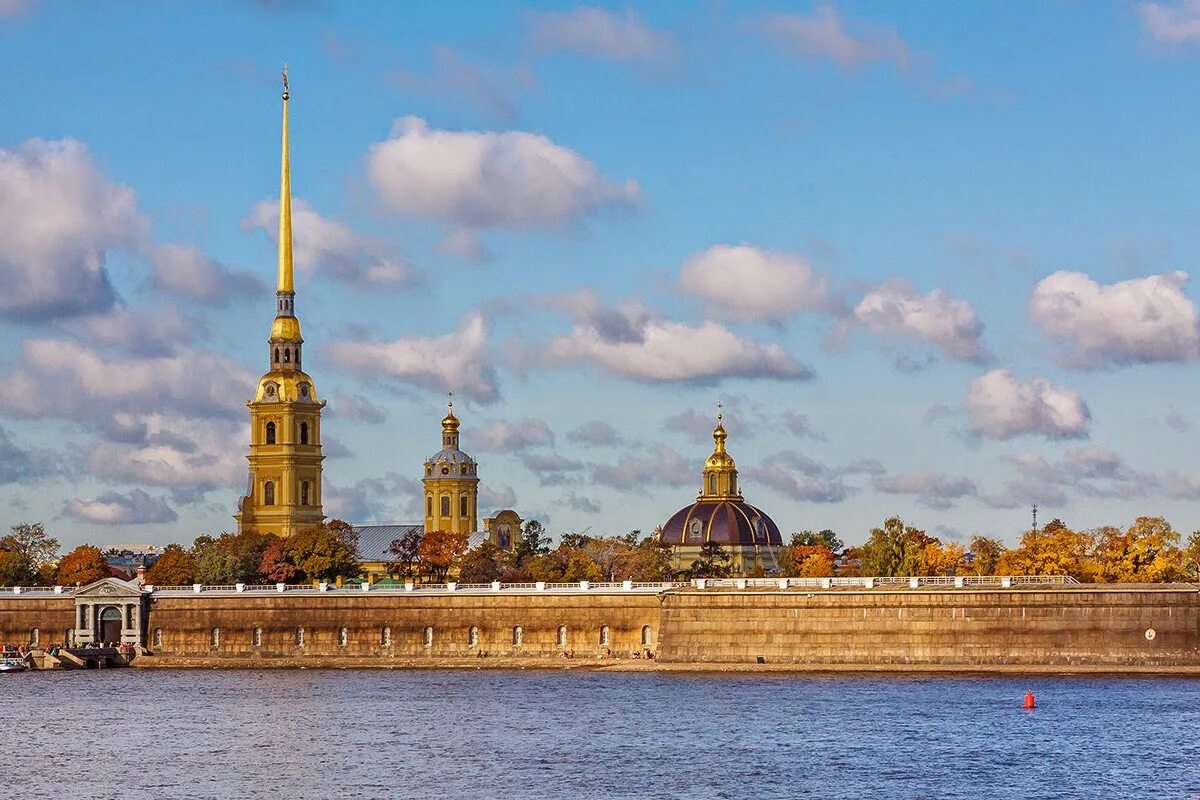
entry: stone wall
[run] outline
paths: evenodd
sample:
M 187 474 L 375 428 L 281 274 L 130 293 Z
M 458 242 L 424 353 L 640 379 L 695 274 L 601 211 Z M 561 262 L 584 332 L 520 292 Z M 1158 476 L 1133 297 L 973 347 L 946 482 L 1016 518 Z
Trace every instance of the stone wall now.
M 150 649 L 164 656 L 294 658 L 304 656 L 391 657 L 469 657 L 484 653 L 493 656 L 553 656 L 564 651 L 558 644 L 559 627 L 566 627 L 566 649 L 578 655 L 627 654 L 642 647 L 643 629 L 647 628 L 652 650 L 656 645 L 662 600 L 655 594 L 550 593 L 485 595 L 460 593 L 423 593 L 401 594 L 332 592 L 318 595 L 297 595 L 256 593 L 231 596 L 156 596 L 151 603 L 148 634 Z M 478 628 L 478 643 L 470 645 L 470 628 Z M 601 627 L 608 627 L 608 645 L 601 645 Z M 520 627 L 520 644 L 514 644 L 514 629 Z M 213 629 L 220 629 L 217 644 L 213 647 Z M 425 628 L 432 628 L 427 646 Z M 302 627 L 303 645 L 296 644 Z M 255 628 L 259 629 L 259 644 L 255 644 Z M 341 628 L 345 628 L 345 645 L 341 638 Z
M 18 596 L 0 597 L 0 645 L 30 645 L 31 631 L 36 628 L 41 646 L 66 643 L 67 633 L 74 625 L 74 601 L 69 595 L 49 597 Z
M 1069 587 L 979 590 L 949 589 L 830 591 L 677 591 L 665 595 L 659 659 L 664 662 L 785 663 L 812 665 L 939 665 L 984 666 L 1016 665 L 1071 666 L 1200 666 L 1200 595 L 1193 584 L 1149 587 Z

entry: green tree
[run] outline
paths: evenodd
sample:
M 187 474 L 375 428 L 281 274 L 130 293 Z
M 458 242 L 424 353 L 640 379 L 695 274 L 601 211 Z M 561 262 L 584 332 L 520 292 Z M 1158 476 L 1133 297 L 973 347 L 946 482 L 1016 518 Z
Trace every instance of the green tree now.
M 969 542 L 968 548 L 973 557 L 971 572 L 976 575 L 995 575 L 1000 556 L 1006 549 L 1002 543 L 997 539 L 976 534 Z
M 347 540 L 343 531 L 328 523 L 301 531 L 284 540 L 284 552 L 287 560 L 296 570 L 296 578 L 300 581 L 331 581 L 341 577 L 355 577 L 360 570 L 355 551 Z
M 844 543 L 838 537 L 835 532 L 829 529 L 825 529 L 818 532 L 808 530 L 793 533 L 790 544 L 794 547 L 801 546 L 815 546 L 822 547 L 836 554 L 844 548 Z
M 550 552 L 550 542 L 543 525 L 535 519 L 530 519 L 524 523 L 522 530 L 522 539 L 514 551 L 514 560 L 517 566 L 525 566 L 529 560 Z
M 727 578 L 731 573 L 731 559 L 727 550 L 718 543 L 709 541 L 703 544 L 700 549 L 699 557 L 687 571 L 689 578 Z
M 10 559 L 10 579 L 21 579 L 11 585 L 46 585 L 53 580 L 53 566 L 59 550 L 59 541 L 46 535 L 44 526 L 41 522 L 17 524 L 11 527 L 8 535 L 0 539 L 0 550 L 16 554 L 16 559 Z
M 894 516 L 884 521 L 882 527 L 872 529 L 867 542 L 859 549 L 862 575 L 883 577 L 919 575 L 925 546 L 938 541 L 912 525 L 906 525 L 900 517 Z
M 510 555 L 489 541 L 485 541 L 477 547 L 467 552 L 460 561 L 459 568 L 459 580 L 464 583 L 484 584 L 499 580 L 509 567 Z
M 145 577 L 145 583 L 156 586 L 179 586 L 192 584 L 196 582 L 196 563 L 191 553 L 178 544 L 169 544 L 162 552 L 147 571 Z
M 86 544 L 82 544 L 63 557 L 59 562 L 56 572 L 56 584 L 64 586 L 83 585 L 109 577 L 110 573 L 107 560 L 98 548 Z
M 589 542 L 593 541 L 595 537 L 582 533 L 565 533 L 560 536 L 559 547 L 573 550 L 578 549 L 583 549 Z
M 224 532 L 218 538 L 202 537 L 197 540 L 200 550 L 193 548 L 193 556 L 196 562 L 196 581 L 208 585 L 228 585 L 240 583 L 252 584 L 261 583 L 263 579 L 260 569 L 265 551 L 275 537 L 273 534 L 246 532 L 235 534 Z

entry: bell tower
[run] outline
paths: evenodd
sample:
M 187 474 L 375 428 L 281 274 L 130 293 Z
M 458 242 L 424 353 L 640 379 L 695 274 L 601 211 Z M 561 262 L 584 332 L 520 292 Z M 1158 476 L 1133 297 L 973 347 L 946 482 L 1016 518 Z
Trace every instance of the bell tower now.
M 282 150 L 278 248 L 277 308 L 268 343 L 269 371 L 261 377 L 254 399 L 246 404 L 250 411 L 249 475 L 246 495 L 241 498 L 236 516 L 239 532 L 271 533 L 285 537 L 323 523 L 322 496 L 321 412 L 327 403 L 318 399 L 312 379 L 302 370 L 302 339 L 300 322 L 296 316 L 292 250 L 288 109 L 289 93 L 286 65 L 283 72 Z
M 713 500 L 742 499 L 737 483 L 738 473 L 734 459 L 726 450 L 727 434 L 723 426 L 723 414 L 719 403 L 716 426 L 713 432 L 714 451 L 706 461 L 703 473 L 703 483 L 699 496 L 699 500 Z
M 423 483 L 425 491 L 425 533 L 440 530 L 457 533 L 473 533 L 477 531 L 478 510 L 477 506 L 479 477 L 477 462 L 459 448 L 460 421 L 454 414 L 452 400 L 442 421 L 442 449 L 425 461 Z

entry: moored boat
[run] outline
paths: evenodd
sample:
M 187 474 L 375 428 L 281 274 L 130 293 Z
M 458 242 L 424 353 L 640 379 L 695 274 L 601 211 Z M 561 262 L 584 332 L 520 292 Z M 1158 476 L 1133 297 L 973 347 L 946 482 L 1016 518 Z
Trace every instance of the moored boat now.
M 7 672 L 20 672 L 26 670 L 26 666 L 23 660 L 13 657 L 0 658 L 0 673 Z

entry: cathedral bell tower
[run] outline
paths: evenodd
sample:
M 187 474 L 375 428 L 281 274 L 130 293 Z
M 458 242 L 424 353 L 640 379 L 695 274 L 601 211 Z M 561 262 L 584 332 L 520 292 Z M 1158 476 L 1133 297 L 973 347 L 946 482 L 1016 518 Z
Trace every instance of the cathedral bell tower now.
M 302 369 L 302 340 L 300 322 L 295 315 L 291 217 L 288 112 L 289 93 L 286 66 L 284 72 L 280 206 L 279 218 L 277 307 L 268 342 L 269 371 L 261 377 L 254 399 L 247 403 L 250 413 L 249 477 L 246 495 L 240 501 L 236 518 L 239 532 L 273 533 L 285 537 L 322 523 L 322 484 L 321 411 L 327 403 L 318 399 L 312 380 Z
M 425 490 L 425 533 L 439 530 L 456 533 L 473 533 L 477 531 L 478 466 L 474 459 L 459 448 L 459 420 L 454 414 L 452 401 L 442 422 L 442 449 L 427 459 L 424 465 L 423 485 Z

